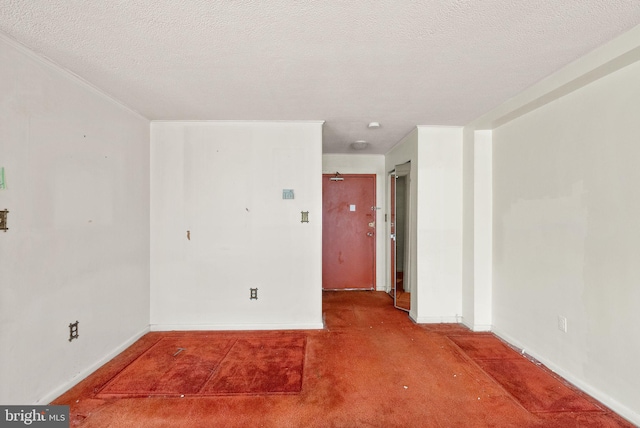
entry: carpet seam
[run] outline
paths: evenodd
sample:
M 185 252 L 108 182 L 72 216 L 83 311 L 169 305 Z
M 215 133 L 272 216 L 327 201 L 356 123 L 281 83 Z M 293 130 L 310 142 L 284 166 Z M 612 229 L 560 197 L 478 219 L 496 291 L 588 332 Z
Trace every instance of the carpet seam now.
M 198 391 L 198 394 L 201 394 L 203 390 L 211 380 L 215 373 L 217 373 L 224 360 L 225 360 L 233 348 L 237 343 L 239 339 L 236 338 L 228 349 L 224 356 L 222 357 L 216 366 L 214 370 L 212 370 L 210 374 L 205 381 L 201 387 Z
M 134 359 L 127 364 L 121 369 L 119 370 L 106 382 L 96 391 L 94 391 L 93 398 L 97 398 L 105 388 L 111 384 L 117 376 L 118 376 L 131 365 L 136 362 L 151 349 L 166 338 L 161 337 L 152 344 L 146 349 L 142 352 Z
M 529 409 L 528 409 L 512 394 L 494 377 L 489 373 L 484 370 L 478 363 L 475 358 L 474 359 L 463 349 L 454 341 L 446 334 L 446 339 L 462 352 L 465 358 L 469 361 L 483 373 L 487 376 L 489 380 L 499 387 L 515 404 L 522 408 L 525 412 L 531 413 Z
M 142 358 L 150 352 L 162 342 L 171 339 L 181 338 L 180 334 L 170 334 L 157 340 L 151 344 L 121 369 L 112 376 L 94 393 L 93 398 L 101 399 L 152 398 L 169 398 L 231 396 L 253 396 L 276 395 L 297 395 L 301 393 L 304 383 L 304 377 L 307 355 L 308 334 L 301 334 L 297 332 L 293 334 L 278 335 L 272 338 L 284 337 L 289 339 L 300 340 L 299 352 L 301 352 L 301 357 L 299 361 L 300 373 L 298 382 L 294 384 L 295 391 L 262 391 L 256 392 L 248 391 L 226 392 L 222 391 L 204 392 L 216 375 L 220 373 L 222 365 L 242 338 L 248 340 L 261 337 L 260 335 L 248 334 L 241 334 L 241 337 L 237 337 L 237 333 L 233 332 L 235 337 L 227 337 L 231 343 L 227 346 L 224 354 L 211 372 L 196 392 L 184 393 L 165 391 L 128 392 L 122 391 L 106 391 L 126 369 L 137 363 Z
M 525 361 L 532 364 L 539 369 L 537 364 L 533 362 L 524 355 L 519 354 L 514 348 L 507 347 L 516 354 L 513 358 L 475 358 L 471 356 L 450 337 L 463 337 L 466 335 L 446 335 L 445 337 L 452 343 L 477 367 L 484 373 L 497 385 L 516 403 L 526 411 L 532 414 L 576 413 L 584 413 L 588 414 L 605 413 L 605 410 L 603 409 L 589 397 L 584 397 L 581 392 L 570 387 L 563 379 L 552 375 L 552 373 L 544 373 L 552 376 L 554 380 L 562 383 L 566 387 L 570 389 L 581 398 L 590 402 L 597 409 L 591 410 L 584 410 L 578 411 L 569 409 L 565 410 L 535 410 L 525 407 L 523 403 L 519 400 L 495 377 L 481 366 L 478 362 L 483 361 Z

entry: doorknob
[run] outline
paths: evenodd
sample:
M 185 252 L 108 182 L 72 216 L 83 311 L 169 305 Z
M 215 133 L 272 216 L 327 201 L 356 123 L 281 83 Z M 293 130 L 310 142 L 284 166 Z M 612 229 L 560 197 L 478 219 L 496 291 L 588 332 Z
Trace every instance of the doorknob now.
M 371 237 L 372 235 L 373 237 L 373 233 L 371 232 L 367 232 L 367 236 Z

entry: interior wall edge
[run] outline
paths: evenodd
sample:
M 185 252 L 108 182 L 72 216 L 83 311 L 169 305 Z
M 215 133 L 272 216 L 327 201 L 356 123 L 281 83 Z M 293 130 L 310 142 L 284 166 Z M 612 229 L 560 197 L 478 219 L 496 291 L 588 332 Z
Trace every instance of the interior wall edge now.
M 463 316 L 462 315 L 460 322 L 461 324 L 471 330 L 473 330 L 473 322 L 467 319 Z
M 493 331 L 493 325 L 491 324 L 476 324 L 471 327 L 471 329 L 472 331 L 477 332 L 489 332 Z
M 583 381 L 578 377 L 574 376 L 570 373 L 546 358 L 535 350 L 528 347 L 523 343 L 501 330 L 494 327 L 491 331 L 498 337 L 536 360 L 574 386 L 597 400 L 633 424 L 640 426 L 640 414 L 628 407 L 622 404 L 604 392 Z
M 492 110 L 473 120 L 467 125 L 477 130 L 493 129 L 562 97 L 624 67 L 640 60 L 640 47 L 638 47 L 638 39 L 640 35 L 640 24 L 632 29 L 565 66 L 558 71 L 538 82 Z
M 136 116 L 147 121 L 151 120 L 128 105 L 98 88 L 98 87 L 71 71 L 61 66 L 47 57 L 43 56 L 26 46 L 0 31 L 0 40 L 9 46 L 33 60 L 44 66 L 50 70 L 55 72 L 61 77 L 76 83 L 103 99 Z
M 411 318 L 418 324 L 436 324 L 449 323 L 449 324 L 453 323 L 457 324 L 461 322 L 460 317 L 458 316 L 439 316 L 413 317 L 410 313 Z
M 550 91 L 539 97 L 499 118 L 495 119 L 491 124 L 491 129 L 496 128 L 522 116 L 538 108 L 546 105 L 584 87 L 585 86 L 636 62 L 640 61 L 640 46 L 626 53 L 589 71 L 575 79 Z
M 239 124 L 248 124 L 252 123 L 263 124 L 267 124 L 271 123 L 276 124 L 287 124 L 291 123 L 302 124 L 315 124 L 324 125 L 326 121 L 318 119 L 300 120 L 284 120 L 262 119 L 153 119 L 149 122 L 162 124 L 163 123 L 195 124 L 201 123 L 206 124 L 221 124 L 221 125 L 238 123 Z
M 392 156 L 394 151 L 399 151 L 401 146 L 406 142 L 413 138 L 413 139 L 417 139 L 418 131 L 418 127 L 416 126 L 402 138 L 384 154 L 385 160 L 385 165 L 387 169 L 386 173 L 392 171 L 391 165 L 386 162 L 388 156 Z
M 150 331 L 150 327 L 147 326 L 123 342 L 94 363 L 87 367 L 86 367 L 75 376 L 48 393 L 36 402 L 35 404 L 48 404 L 61 395 L 82 381 L 87 377 L 97 370 L 126 349 Z

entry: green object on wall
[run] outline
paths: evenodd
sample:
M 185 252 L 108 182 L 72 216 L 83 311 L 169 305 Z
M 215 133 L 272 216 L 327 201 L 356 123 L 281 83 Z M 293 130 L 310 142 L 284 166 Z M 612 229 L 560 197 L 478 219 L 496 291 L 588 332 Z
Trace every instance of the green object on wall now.
M 0 167 L 0 190 L 2 190 L 6 189 L 5 175 L 4 168 L 5 167 Z

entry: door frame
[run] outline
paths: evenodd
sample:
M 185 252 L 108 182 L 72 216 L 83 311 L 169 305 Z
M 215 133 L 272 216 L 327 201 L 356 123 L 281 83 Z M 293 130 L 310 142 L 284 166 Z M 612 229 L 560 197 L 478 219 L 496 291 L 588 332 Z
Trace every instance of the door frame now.
M 390 253 L 389 251 L 390 259 L 390 277 L 389 275 L 390 283 L 387 291 L 394 300 L 394 307 L 396 300 L 397 272 L 396 265 L 396 225 L 396 178 L 395 169 L 388 174 L 389 194 L 389 243 Z
M 411 293 L 415 292 L 411 282 L 412 278 L 411 271 L 411 243 L 412 237 L 409 232 L 411 229 L 411 205 L 410 190 L 411 182 L 410 178 L 411 172 L 411 161 L 397 165 L 388 173 L 389 185 L 389 228 L 389 253 L 390 259 L 389 268 L 391 272 L 388 276 L 392 282 L 390 285 L 390 293 L 394 300 L 394 306 L 399 309 L 409 312 L 410 309 L 398 306 L 396 301 L 397 297 L 397 257 L 396 253 L 397 245 L 397 208 L 396 204 L 397 194 L 397 190 L 396 181 L 398 177 L 405 177 L 405 190 L 404 223 L 403 227 L 404 233 L 403 242 L 404 246 L 403 267 L 403 283 L 409 287 Z M 394 222 L 393 226 L 390 222 Z

